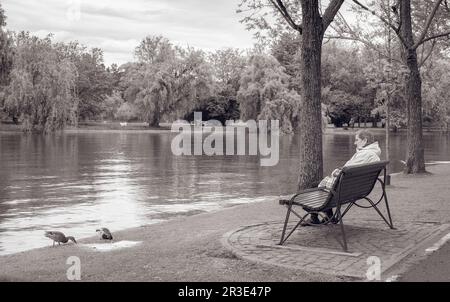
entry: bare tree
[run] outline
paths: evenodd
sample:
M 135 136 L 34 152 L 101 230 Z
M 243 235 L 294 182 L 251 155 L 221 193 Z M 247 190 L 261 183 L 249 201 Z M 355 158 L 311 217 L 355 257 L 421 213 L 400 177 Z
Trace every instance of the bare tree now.
M 422 129 L 422 83 L 419 69 L 421 64 L 419 64 L 417 52 L 418 47 L 429 41 L 444 37 L 450 37 L 450 30 L 444 30 L 437 32 L 431 29 L 433 22 L 436 18 L 439 7 L 448 12 L 448 6 L 446 1 L 436 0 L 435 2 L 427 1 L 433 4 L 431 10 L 422 22 L 423 26 L 417 37 L 413 37 L 413 23 L 419 23 L 419 20 L 413 20 L 411 5 L 411 0 L 398 0 L 394 6 L 390 7 L 396 16 L 393 20 L 385 18 L 382 13 L 368 7 L 357 0 L 352 1 L 363 9 L 375 15 L 395 32 L 402 46 L 403 50 L 402 57 L 404 64 L 408 67 L 409 73 L 406 78 L 407 114 L 407 158 L 404 172 L 408 174 L 413 173 L 425 173 L 425 168 L 424 151 Z M 432 43 L 430 54 L 435 44 Z M 423 57 L 422 62 L 428 57 L 427 55 Z

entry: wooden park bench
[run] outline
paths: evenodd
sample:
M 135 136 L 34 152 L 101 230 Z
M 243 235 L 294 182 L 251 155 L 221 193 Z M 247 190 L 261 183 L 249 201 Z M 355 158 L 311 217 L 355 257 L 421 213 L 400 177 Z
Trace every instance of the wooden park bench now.
M 280 200 L 279 204 L 287 206 L 287 212 L 279 245 L 283 245 L 291 235 L 305 220 L 310 214 L 315 213 L 324 218 L 319 225 L 325 225 L 331 223 L 339 223 L 341 229 L 343 240 L 343 250 L 347 252 L 347 242 L 344 227 L 343 218 L 353 205 L 363 208 L 374 208 L 392 230 L 394 228 L 391 217 L 385 188 L 386 178 L 386 167 L 389 161 L 379 161 L 381 162 L 344 167 L 338 176 L 331 191 L 321 187 L 302 191 L 296 194 L 289 200 Z M 382 194 L 378 201 L 375 202 L 368 197 L 377 182 L 381 183 Z M 291 212 L 301 220 L 290 230 L 287 236 L 286 232 Z M 387 211 L 389 222 L 377 206 L 384 199 Z M 327 219 L 321 212 L 328 210 L 335 208 L 332 219 Z M 306 211 L 306 215 L 300 215 L 294 210 L 294 206 L 299 206 Z M 363 199 L 367 200 L 370 205 L 364 207 L 356 202 Z M 382 170 L 384 175 L 382 180 L 380 177 Z

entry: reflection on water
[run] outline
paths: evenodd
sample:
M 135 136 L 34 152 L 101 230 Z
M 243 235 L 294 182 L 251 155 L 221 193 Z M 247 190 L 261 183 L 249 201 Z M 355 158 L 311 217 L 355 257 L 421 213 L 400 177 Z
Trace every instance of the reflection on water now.
M 105 226 L 114 231 L 162 221 L 175 215 L 215 210 L 226 206 L 265 200 L 276 200 L 279 196 L 294 192 L 296 188 L 299 146 L 297 137 L 282 137 L 280 144 L 280 160 L 278 166 L 261 168 L 259 156 L 193 156 L 177 157 L 172 155 L 170 145 L 173 134 L 125 133 L 69 133 L 50 137 L 9 133 L 1 133 L 0 141 L 0 254 L 11 253 L 52 244 L 44 235 L 44 230 L 59 230 L 77 238 L 94 236 L 97 228 Z M 324 138 L 324 170 L 328 173 L 349 159 L 354 152 L 353 135 L 345 134 L 327 134 Z M 425 134 L 426 160 L 450 160 L 450 137 L 442 134 Z M 391 139 L 391 171 L 400 171 L 405 154 L 406 138 L 404 134 L 396 134 Z M 384 151 L 384 137 L 380 135 L 378 139 Z

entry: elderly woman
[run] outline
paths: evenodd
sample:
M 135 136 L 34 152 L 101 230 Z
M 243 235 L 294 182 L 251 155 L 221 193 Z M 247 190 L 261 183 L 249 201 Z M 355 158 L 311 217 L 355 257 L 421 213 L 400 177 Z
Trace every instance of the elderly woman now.
M 377 141 L 374 141 L 374 136 L 367 130 L 360 130 L 356 132 L 355 138 L 356 152 L 350 160 L 345 163 L 344 167 L 355 165 L 364 164 L 380 161 L 381 150 Z M 342 170 L 338 168 L 333 171 L 330 176 L 327 176 L 320 182 L 319 187 L 322 187 L 328 190 L 332 189 L 335 182 L 341 171 Z M 318 217 L 318 214 L 314 213 L 311 213 L 311 218 L 303 223 L 302 222 L 302 226 L 305 226 L 313 224 L 320 224 L 321 222 Z M 333 215 L 333 211 L 331 210 L 326 211 L 327 219 L 331 219 Z

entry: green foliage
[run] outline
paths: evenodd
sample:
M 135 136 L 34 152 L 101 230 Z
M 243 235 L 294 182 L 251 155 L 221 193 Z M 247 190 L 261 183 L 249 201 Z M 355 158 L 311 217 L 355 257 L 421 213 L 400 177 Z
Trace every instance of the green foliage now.
M 5 108 L 11 116 L 20 116 L 24 130 L 28 131 L 51 132 L 63 128 L 68 123 L 77 123 L 75 114 L 78 103 L 75 93 L 76 67 L 67 59 L 62 58 L 52 43 L 50 35 L 44 39 L 29 35 L 29 33 L 21 32 L 16 36 L 16 52 L 14 58 L 14 66 L 11 73 L 11 80 L 7 89 L 9 93 L 5 102 Z
M 103 102 L 104 107 L 102 110 L 102 117 L 110 120 L 115 119 L 117 114 L 119 114 L 119 109 L 124 105 L 124 101 L 119 91 L 114 91 L 112 95 L 106 97 Z
M 270 41 L 279 37 L 287 33 L 293 33 L 295 31 L 288 23 L 275 7 L 274 4 L 264 0 L 241 0 L 238 6 L 237 13 L 243 14 L 242 15 L 241 23 L 245 24 L 247 30 L 254 31 L 254 36 L 262 45 L 266 45 L 270 44 Z M 293 21 L 294 20 L 301 20 L 301 1 L 293 0 L 283 0 L 283 4 Z
M 0 28 L 0 67 L 1 65 L 0 72 L 0 87 L 7 85 L 9 81 L 10 72 L 11 72 L 13 64 L 14 49 L 13 48 L 13 39 L 7 32 L 3 32 Z
M 9 82 L 11 69 L 12 69 L 13 59 L 14 54 L 13 47 L 13 40 L 10 34 L 2 27 L 6 26 L 6 17 L 0 3 L 0 109 L 3 105 L 5 94 L 5 86 L 7 86 Z
M 207 61 L 210 66 L 213 80 L 213 88 L 212 92 L 213 96 L 207 98 L 199 101 L 191 113 L 186 115 L 184 119 L 193 120 L 194 115 L 193 112 L 202 112 L 202 116 L 204 120 L 214 119 L 220 121 L 223 125 L 228 120 L 236 120 L 240 118 L 239 106 L 237 99 L 237 95 L 240 85 L 240 76 L 246 64 L 246 59 L 242 54 L 241 50 L 230 48 L 226 48 L 208 54 Z
M 410 112 L 424 112 L 423 121 L 431 120 L 438 124 L 445 124 L 445 101 L 436 102 L 435 100 L 442 100 L 441 91 L 436 89 L 435 81 L 439 82 L 438 76 L 430 74 L 426 64 L 431 65 L 448 49 L 448 39 L 442 39 L 448 35 L 450 27 L 449 11 L 447 1 L 421 0 L 402 1 L 386 0 L 366 2 L 366 9 L 358 5 L 355 10 L 360 18 L 371 20 L 370 26 L 361 27 L 357 26 L 350 27 L 341 20 L 336 28 L 341 38 L 345 37 L 352 40 L 361 42 L 372 51 L 371 57 L 384 58 L 389 64 L 381 62 L 378 71 L 387 69 L 384 77 L 370 70 L 365 74 L 375 85 L 377 92 L 377 106 L 373 111 L 385 114 L 387 100 L 389 100 L 389 107 L 394 126 L 405 125 L 408 113 L 405 109 L 409 100 L 423 98 L 422 103 L 417 102 Z M 417 53 L 418 69 L 425 68 L 425 72 L 421 72 L 422 79 L 415 79 L 414 83 L 410 81 L 413 77 L 405 76 L 408 72 L 413 75 L 418 71 L 414 64 L 407 64 L 414 61 Z M 409 85 L 419 86 L 422 82 L 422 90 L 416 96 L 412 90 L 405 89 Z M 419 123 L 419 115 L 415 114 L 409 116 L 410 122 Z M 417 133 L 407 133 L 414 136 L 422 131 L 420 127 Z M 411 6 L 411 11 L 407 10 L 401 11 Z M 407 66 L 412 69 L 405 72 Z M 386 80 L 386 74 L 391 76 Z M 420 142 L 416 138 L 414 142 Z M 370 17 L 368 10 L 372 13 Z M 422 104 L 424 108 L 419 108 Z
M 6 17 L 5 12 L 1 5 L 1 2 L 0 5 L 0 28 L 6 26 Z
M 119 107 L 115 116 L 116 119 L 124 121 L 130 121 L 135 120 L 139 118 L 139 112 L 137 107 L 133 104 L 126 102 Z
M 278 119 L 283 132 L 292 132 L 298 126 L 301 86 L 301 35 L 290 27 L 272 5 L 263 1 L 241 0 L 240 11 L 249 14 L 242 19 L 248 28 L 257 30 L 257 35 L 263 43 L 258 45 L 261 51 L 246 57 L 241 50 L 229 48 L 215 51 L 206 55 L 201 51 L 177 47 L 162 36 L 150 36 L 143 39 L 135 51 L 136 62 L 105 68 L 101 49 L 88 49 L 77 42 L 53 44 L 50 37 L 41 39 L 22 33 L 14 37 L 4 29 L 6 18 L 0 4 L 0 105 L 15 121 L 20 117 L 26 129 L 48 131 L 61 128 L 67 123 L 75 123 L 80 119 L 99 118 L 128 120 L 141 119 L 156 127 L 161 120 L 170 121 L 188 116 L 194 111 L 202 111 L 205 119 L 229 120 L 244 119 Z M 348 39 L 363 41 L 363 47 L 340 47 L 335 43 L 328 43 L 323 46 L 322 67 L 322 99 L 326 114 L 336 126 L 373 115 L 385 116 L 387 102 L 391 113 L 391 124 L 398 127 L 406 122 L 405 76 L 407 72 L 402 64 L 401 44 L 383 23 L 377 20 L 371 28 L 358 26 L 345 34 Z M 440 40 L 435 43 L 425 43 L 418 48 L 420 63 L 428 58 L 428 63 L 422 66 L 423 86 L 423 111 L 426 118 L 436 124 L 444 126 L 450 115 L 448 84 L 450 80 L 448 58 L 448 41 Z M 420 33 L 434 0 L 413 1 L 413 27 Z M 445 31 L 450 22 L 441 8 L 429 29 L 428 36 Z M 300 1 L 283 1 L 295 22 L 301 20 Z M 379 3 L 371 1 L 368 6 L 380 8 L 381 16 L 389 18 L 390 1 L 384 0 Z M 335 32 L 344 34 L 345 23 L 338 16 L 334 24 Z M 371 19 L 361 13 L 357 18 Z M 397 19 L 391 12 L 391 17 L 394 23 Z M 270 53 L 273 57 L 262 54 Z
M 139 62 L 149 64 L 154 64 L 161 63 L 169 61 L 176 56 L 175 49 L 167 38 L 160 36 L 148 36 L 142 40 L 139 46 L 135 50 L 135 56 Z
M 106 70 L 110 76 L 110 86 L 113 90 L 123 92 L 124 88 L 120 86 L 121 80 L 122 74 L 123 76 L 123 71 L 117 64 L 113 63 L 111 66 L 106 68 Z
M 323 103 L 327 106 L 327 114 L 330 118 L 332 123 L 337 127 L 341 127 L 344 124 L 348 124 L 351 119 L 356 120 L 361 118 L 366 119 L 370 118 L 373 107 L 374 99 L 374 88 L 370 86 L 363 73 L 366 63 L 363 59 L 361 54 L 359 48 L 345 49 L 334 44 L 324 46 L 322 64 L 322 81 L 323 83 L 322 96 Z
M 238 120 L 240 117 L 239 105 L 236 99 L 229 99 L 222 96 L 217 96 L 219 97 L 211 98 L 206 104 L 206 109 L 211 119 L 215 119 L 221 121 L 224 125 L 227 120 Z
M 450 121 L 450 90 L 448 89 L 450 81 L 450 65 L 448 57 L 442 57 L 435 62 L 432 67 L 429 67 L 423 70 L 423 106 L 424 118 L 427 117 L 431 120 L 432 125 L 446 129 Z
M 352 118 L 358 116 L 359 108 L 359 100 L 353 95 L 344 92 L 339 90 L 335 90 L 328 98 L 327 114 L 330 118 L 332 123 L 337 127 L 342 127 L 343 124 L 348 124 Z
M 396 61 L 390 61 L 386 59 L 382 59 L 377 61 L 369 62 L 364 69 L 364 75 L 366 78 L 370 87 L 376 90 L 375 105 L 372 111 L 373 114 L 378 114 L 386 119 L 386 106 L 389 106 L 390 116 L 390 124 L 395 128 L 403 127 L 406 123 L 405 101 L 405 97 L 404 93 L 405 89 L 405 77 L 407 76 L 408 72 L 407 68 Z
M 227 49 L 218 50 L 208 55 L 208 61 L 211 67 L 216 86 L 215 90 L 218 95 L 225 98 L 236 99 L 237 93 L 239 86 L 240 75 L 246 64 L 246 59 L 240 50 L 231 48 L 225 48 Z
M 330 90 L 340 90 L 355 96 L 365 97 L 370 93 L 366 88 L 367 82 L 363 75 L 364 66 L 368 63 L 363 58 L 360 48 L 356 47 L 346 48 L 340 47 L 334 43 L 331 44 L 324 46 L 322 58 L 322 79 L 323 87 L 329 87 Z
M 239 105 L 235 99 L 230 99 L 220 95 L 208 98 L 203 101 L 193 109 L 193 111 L 186 115 L 185 115 L 184 119 L 190 121 L 194 121 L 194 112 L 202 112 L 202 116 L 203 120 L 208 120 L 212 119 L 220 121 L 224 126 L 228 120 L 238 120 L 240 117 Z
M 147 37 L 136 50 L 136 54 L 139 59 L 139 63 L 131 63 L 124 66 L 125 71 L 123 76 L 121 86 L 125 87 L 124 96 L 126 101 L 132 103 L 138 108 L 142 118 L 148 121 L 150 126 L 158 126 L 161 119 L 175 120 L 182 117 L 193 110 L 200 101 L 210 96 L 213 86 L 212 73 L 207 63 L 203 52 L 189 48 L 185 49 L 174 47 L 166 39 L 159 37 Z
M 274 40 L 271 46 L 271 53 L 277 60 L 285 69 L 286 74 L 290 75 L 289 84 L 289 89 L 295 89 L 300 95 L 301 91 L 301 60 L 301 36 L 297 33 L 284 33 Z
M 294 91 L 289 89 L 289 76 L 284 72 L 284 68 L 280 65 L 276 59 L 270 56 L 260 55 L 254 55 L 250 57 L 248 66 L 241 75 L 240 88 L 238 92 L 238 101 L 240 105 L 241 117 L 244 121 L 252 119 L 255 120 L 267 120 L 271 119 L 280 121 L 280 130 L 285 133 L 293 133 L 295 121 L 298 115 L 298 108 L 300 101 L 300 96 Z
M 107 95 L 111 95 L 113 88 L 113 75 L 108 72 L 105 67 L 103 61 L 103 51 L 97 48 L 89 50 L 84 46 L 76 42 L 71 42 L 67 44 L 58 44 L 57 47 L 62 58 L 69 60 L 76 66 L 77 71 L 76 88 L 77 96 L 79 100 L 78 115 L 78 119 L 92 119 L 98 117 L 102 114 L 104 106 L 103 103 Z

